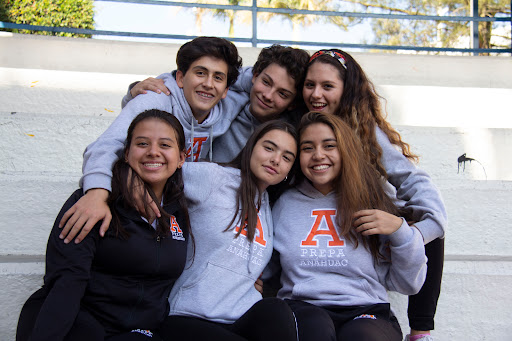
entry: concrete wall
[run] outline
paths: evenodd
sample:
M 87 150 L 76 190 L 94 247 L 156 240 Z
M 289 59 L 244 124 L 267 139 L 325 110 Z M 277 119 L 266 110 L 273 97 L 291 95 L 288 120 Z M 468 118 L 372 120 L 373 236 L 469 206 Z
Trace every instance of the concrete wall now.
M 507 291 L 512 283 L 512 255 L 509 213 L 512 196 L 512 145 L 511 137 L 512 59 L 505 57 L 446 57 L 356 53 L 356 57 L 386 99 L 389 118 L 421 158 L 420 166 L 429 172 L 443 194 L 449 215 L 449 224 L 446 236 L 446 258 L 442 292 L 439 304 L 434 334 L 437 340 L 504 340 L 508 338 L 508 310 L 512 303 Z M 83 149 L 98 136 L 120 112 L 120 101 L 129 83 L 175 68 L 174 58 L 178 45 L 150 44 L 3 34 L 0 38 L 0 176 L 0 283 L 0 340 L 13 340 L 19 311 L 23 302 L 42 282 L 46 241 L 54 219 L 63 202 L 76 187 L 80 175 Z M 393 294 L 392 301 L 405 333 L 407 329 L 405 296 Z M 241 52 L 245 66 L 253 63 L 260 50 L 242 47 Z M 478 161 L 458 165 L 457 158 L 464 153 Z

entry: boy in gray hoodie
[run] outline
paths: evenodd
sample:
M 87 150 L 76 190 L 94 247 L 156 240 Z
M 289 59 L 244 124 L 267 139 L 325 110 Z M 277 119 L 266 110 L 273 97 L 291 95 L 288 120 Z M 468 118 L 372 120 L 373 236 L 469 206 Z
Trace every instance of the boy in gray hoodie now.
M 80 184 L 86 192 L 93 186 L 109 189 L 111 164 L 117 159 L 124 143 L 127 127 L 137 114 L 149 109 L 158 109 L 169 112 L 178 118 L 185 131 L 188 161 L 198 161 L 208 157 L 213 139 L 224 134 L 237 114 L 248 101 L 248 94 L 241 92 L 228 91 L 228 87 L 232 85 L 238 77 L 241 61 L 236 48 L 232 43 L 224 39 L 213 37 L 199 37 L 181 46 L 176 57 L 178 69 L 160 76 L 171 92 L 170 96 L 151 92 L 138 96 L 129 102 L 109 128 L 94 142 L 88 146 L 84 154 L 83 173 Z

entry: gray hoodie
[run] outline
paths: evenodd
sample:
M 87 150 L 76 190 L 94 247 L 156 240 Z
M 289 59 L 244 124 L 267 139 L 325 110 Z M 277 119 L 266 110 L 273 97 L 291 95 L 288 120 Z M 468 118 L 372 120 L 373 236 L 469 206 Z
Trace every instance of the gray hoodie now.
M 388 303 L 387 289 L 409 295 L 417 293 L 424 282 L 427 266 L 423 242 L 420 232 L 407 224 L 404 219 L 400 228 L 389 236 L 381 235 L 381 252 L 393 262 L 381 260 L 375 262 L 370 252 L 360 243 L 357 248 L 347 240 L 340 237 L 335 228 L 336 206 L 336 194 L 332 192 L 325 196 L 316 190 L 306 179 L 297 188 L 288 191 L 280 197 L 273 208 L 274 232 L 274 248 L 278 253 L 282 270 L 281 279 L 282 288 L 278 291 L 278 297 L 305 301 L 315 305 L 332 307 L 341 306 L 368 305 L 379 303 Z M 384 248 L 389 244 L 390 251 Z
M 254 131 L 257 126 L 261 124 L 252 114 L 250 111 L 250 104 L 248 103 L 235 119 L 226 133 L 215 140 L 213 146 L 213 160 L 216 162 L 230 162 L 237 156 L 246 144 L 248 139 Z
M 188 203 L 192 230 L 195 240 L 195 254 L 192 260 L 193 247 L 189 245 L 189 255 L 185 269 L 175 284 L 169 298 L 170 308 L 170 315 L 191 316 L 222 323 L 233 323 L 263 297 L 253 285 L 269 261 L 273 250 L 273 235 L 271 215 L 267 192 L 263 193 L 259 216 L 260 226 L 252 243 L 242 234 L 237 238 L 232 225 L 229 230 L 225 231 L 238 208 L 236 204 L 236 195 L 241 182 L 240 170 L 206 162 L 194 163 L 187 162 L 183 167 L 185 193 Z
M 110 190 L 110 186 L 112 174 L 111 170 L 124 146 L 127 129 L 134 118 L 143 111 L 151 109 L 158 109 L 166 111 L 176 116 L 184 128 L 187 147 L 187 160 L 194 161 L 211 158 L 210 150 L 214 139 L 224 134 L 228 129 L 234 119 L 247 103 L 249 99 L 248 93 L 229 90 L 226 98 L 222 100 L 215 106 L 211 110 L 208 116 L 200 125 L 194 117 L 182 89 L 177 86 L 175 72 L 159 75 L 171 92 L 170 96 L 155 93 L 150 91 L 146 94 L 140 95 L 129 101 L 108 129 L 94 142 L 87 147 L 84 153 L 83 174 L 79 184 L 86 191 L 91 188 L 102 188 Z

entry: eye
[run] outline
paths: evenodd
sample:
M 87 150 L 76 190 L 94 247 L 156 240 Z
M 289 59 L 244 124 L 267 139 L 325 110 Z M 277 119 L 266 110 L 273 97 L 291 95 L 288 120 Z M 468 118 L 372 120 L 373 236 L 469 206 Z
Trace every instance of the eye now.
M 331 144 L 326 144 L 324 147 L 324 149 L 329 150 L 335 149 L 336 148 L 336 144 L 329 143 Z
M 265 150 L 269 151 L 273 151 L 273 148 L 269 146 L 263 146 Z
M 137 145 L 135 146 L 141 146 L 141 147 L 149 145 L 145 142 L 139 142 L 135 144 Z
M 309 152 L 313 150 L 314 149 L 310 146 L 303 146 L 301 149 L 301 151 L 305 152 Z
M 204 73 L 206 72 L 200 70 L 196 71 L 196 75 L 200 76 L 204 76 L 206 74 Z
M 304 87 L 309 88 L 310 88 L 314 87 L 314 83 L 310 82 L 305 82 L 304 85 Z
M 171 145 L 166 143 L 162 143 L 161 146 L 161 147 L 166 148 L 171 148 Z
M 293 161 L 292 157 L 289 156 L 285 154 L 284 156 L 283 154 L 283 159 L 287 162 L 293 162 Z
M 266 79 L 262 79 L 262 82 L 263 84 L 268 86 L 269 85 L 270 85 L 269 81 Z
M 224 81 L 224 77 L 220 76 L 220 75 L 216 76 L 215 75 L 215 80 L 221 82 L 223 82 Z
M 289 94 L 285 92 L 281 91 L 280 90 L 279 94 L 281 98 L 286 99 L 289 97 Z

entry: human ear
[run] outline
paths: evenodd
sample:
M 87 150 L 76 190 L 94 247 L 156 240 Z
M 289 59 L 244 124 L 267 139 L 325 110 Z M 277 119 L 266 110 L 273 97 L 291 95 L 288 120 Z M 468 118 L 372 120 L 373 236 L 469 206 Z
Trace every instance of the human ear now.
M 176 75 L 176 79 L 177 85 L 181 88 L 183 88 L 184 84 L 183 86 L 183 81 L 184 75 L 182 71 L 178 70 L 177 69 Z
M 179 156 L 178 169 L 182 167 L 185 161 L 186 157 L 186 155 L 184 151 L 181 151 Z

